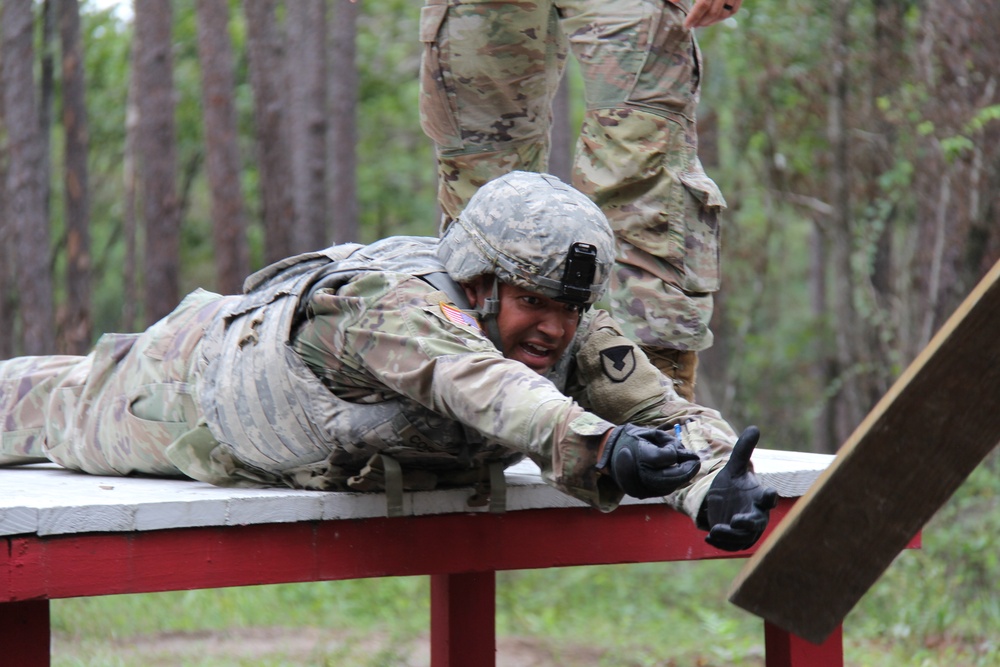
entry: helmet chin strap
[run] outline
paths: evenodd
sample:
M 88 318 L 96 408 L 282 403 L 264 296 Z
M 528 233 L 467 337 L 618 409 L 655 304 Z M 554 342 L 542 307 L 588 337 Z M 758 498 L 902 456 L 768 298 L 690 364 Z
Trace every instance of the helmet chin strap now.
M 481 320 L 485 329 L 487 336 L 502 354 L 504 351 L 502 346 L 500 332 L 497 319 L 500 308 L 499 290 L 498 286 L 499 282 L 495 275 L 490 278 L 492 278 L 492 288 L 491 295 L 485 299 L 483 303 L 479 305 L 475 309 Z

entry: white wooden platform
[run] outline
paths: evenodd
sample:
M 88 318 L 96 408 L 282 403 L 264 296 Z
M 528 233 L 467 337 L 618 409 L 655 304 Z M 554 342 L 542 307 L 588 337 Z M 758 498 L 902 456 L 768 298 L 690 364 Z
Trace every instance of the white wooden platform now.
M 145 531 L 174 528 L 244 525 L 306 521 L 384 517 L 387 510 L 383 494 L 305 491 L 288 489 L 229 489 L 189 480 L 90 476 L 69 471 L 51 463 L 0 469 L 0 536 L 31 534 L 42 536 L 95 532 Z M 761 481 L 777 489 L 781 497 L 801 497 L 835 457 L 828 455 L 758 449 L 752 458 Z M 543 483 L 536 466 L 527 460 L 507 470 L 507 511 L 585 505 Z M 470 508 L 466 502 L 471 489 L 457 489 L 404 494 L 404 513 L 410 515 L 486 512 L 488 508 Z M 660 499 L 640 500 L 626 497 L 625 504 L 660 503 Z

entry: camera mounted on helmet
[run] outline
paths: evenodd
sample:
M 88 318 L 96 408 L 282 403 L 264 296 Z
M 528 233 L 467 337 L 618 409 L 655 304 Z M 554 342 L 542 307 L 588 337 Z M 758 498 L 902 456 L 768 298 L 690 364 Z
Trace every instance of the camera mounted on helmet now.
M 597 270 L 597 247 L 591 244 L 579 242 L 575 242 L 570 245 L 561 284 L 561 294 L 557 300 L 575 304 L 585 307 L 589 305 L 593 285 Z

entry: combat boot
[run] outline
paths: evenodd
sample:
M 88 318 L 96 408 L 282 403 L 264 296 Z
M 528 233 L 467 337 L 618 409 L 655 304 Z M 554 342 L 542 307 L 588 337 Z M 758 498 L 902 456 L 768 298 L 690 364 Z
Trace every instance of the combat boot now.
M 698 360 L 697 352 L 679 350 L 668 348 L 643 348 L 643 350 L 654 366 L 667 376 L 673 380 L 675 391 L 684 399 L 690 402 L 694 402 L 694 393 Z

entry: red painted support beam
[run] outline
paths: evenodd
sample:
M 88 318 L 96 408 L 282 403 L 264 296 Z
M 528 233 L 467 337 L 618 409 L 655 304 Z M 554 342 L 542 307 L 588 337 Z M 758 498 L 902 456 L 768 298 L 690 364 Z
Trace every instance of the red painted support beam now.
M 494 667 L 496 663 L 495 612 L 495 572 L 489 572 L 448 575 L 431 575 L 431 667 Z
M 587 565 L 745 557 L 748 552 L 733 554 L 709 547 L 691 520 L 665 505 L 629 505 L 608 514 L 585 508 L 529 510 L 500 514 L 455 514 L 414 517 L 177 529 L 136 533 L 98 533 L 49 537 L 19 536 L 0 539 L 0 588 L 0 602 L 264 584 L 430 574 L 448 574 Z M 772 517 L 782 516 L 791 504 L 784 500 Z
M 2 664 L 23 667 L 47 667 L 50 663 L 50 612 L 48 600 L 32 600 L 21 602 L 0 604 L 0 651 L 2 651 Z
M 747 551 L 734 554 L 711 548 L 689 519 L 664 505 L 631 505 L 606 514 L 583 508 L 528 510 L 501 514 L 466 514 L 179 529 L 133 533 L 98 533 L 52 537 L 20 536 L 0 538 L 0 647 L 13 664 L 37 667 L 49 665 L 49 599 L 69 597 L 388 576 L 431 575 L 432 659 L 433 667 L 493 667 L 495 663 L 495 571 L 617 563 L 655 562 L 746 557 Z M 765 634 L 768 667 L 841 667 L 844 661 L 840 628 L 819 647 L 767 623 Z M 785 499 L 772 516 L 772 527 L 787 513 L 792 501 Z
M 843 650 L 842 627 L 837 627 L 822 644 L 818 645 L 796 636 L 765 620 L 765 639 L 766 667 L 843 667 Z

